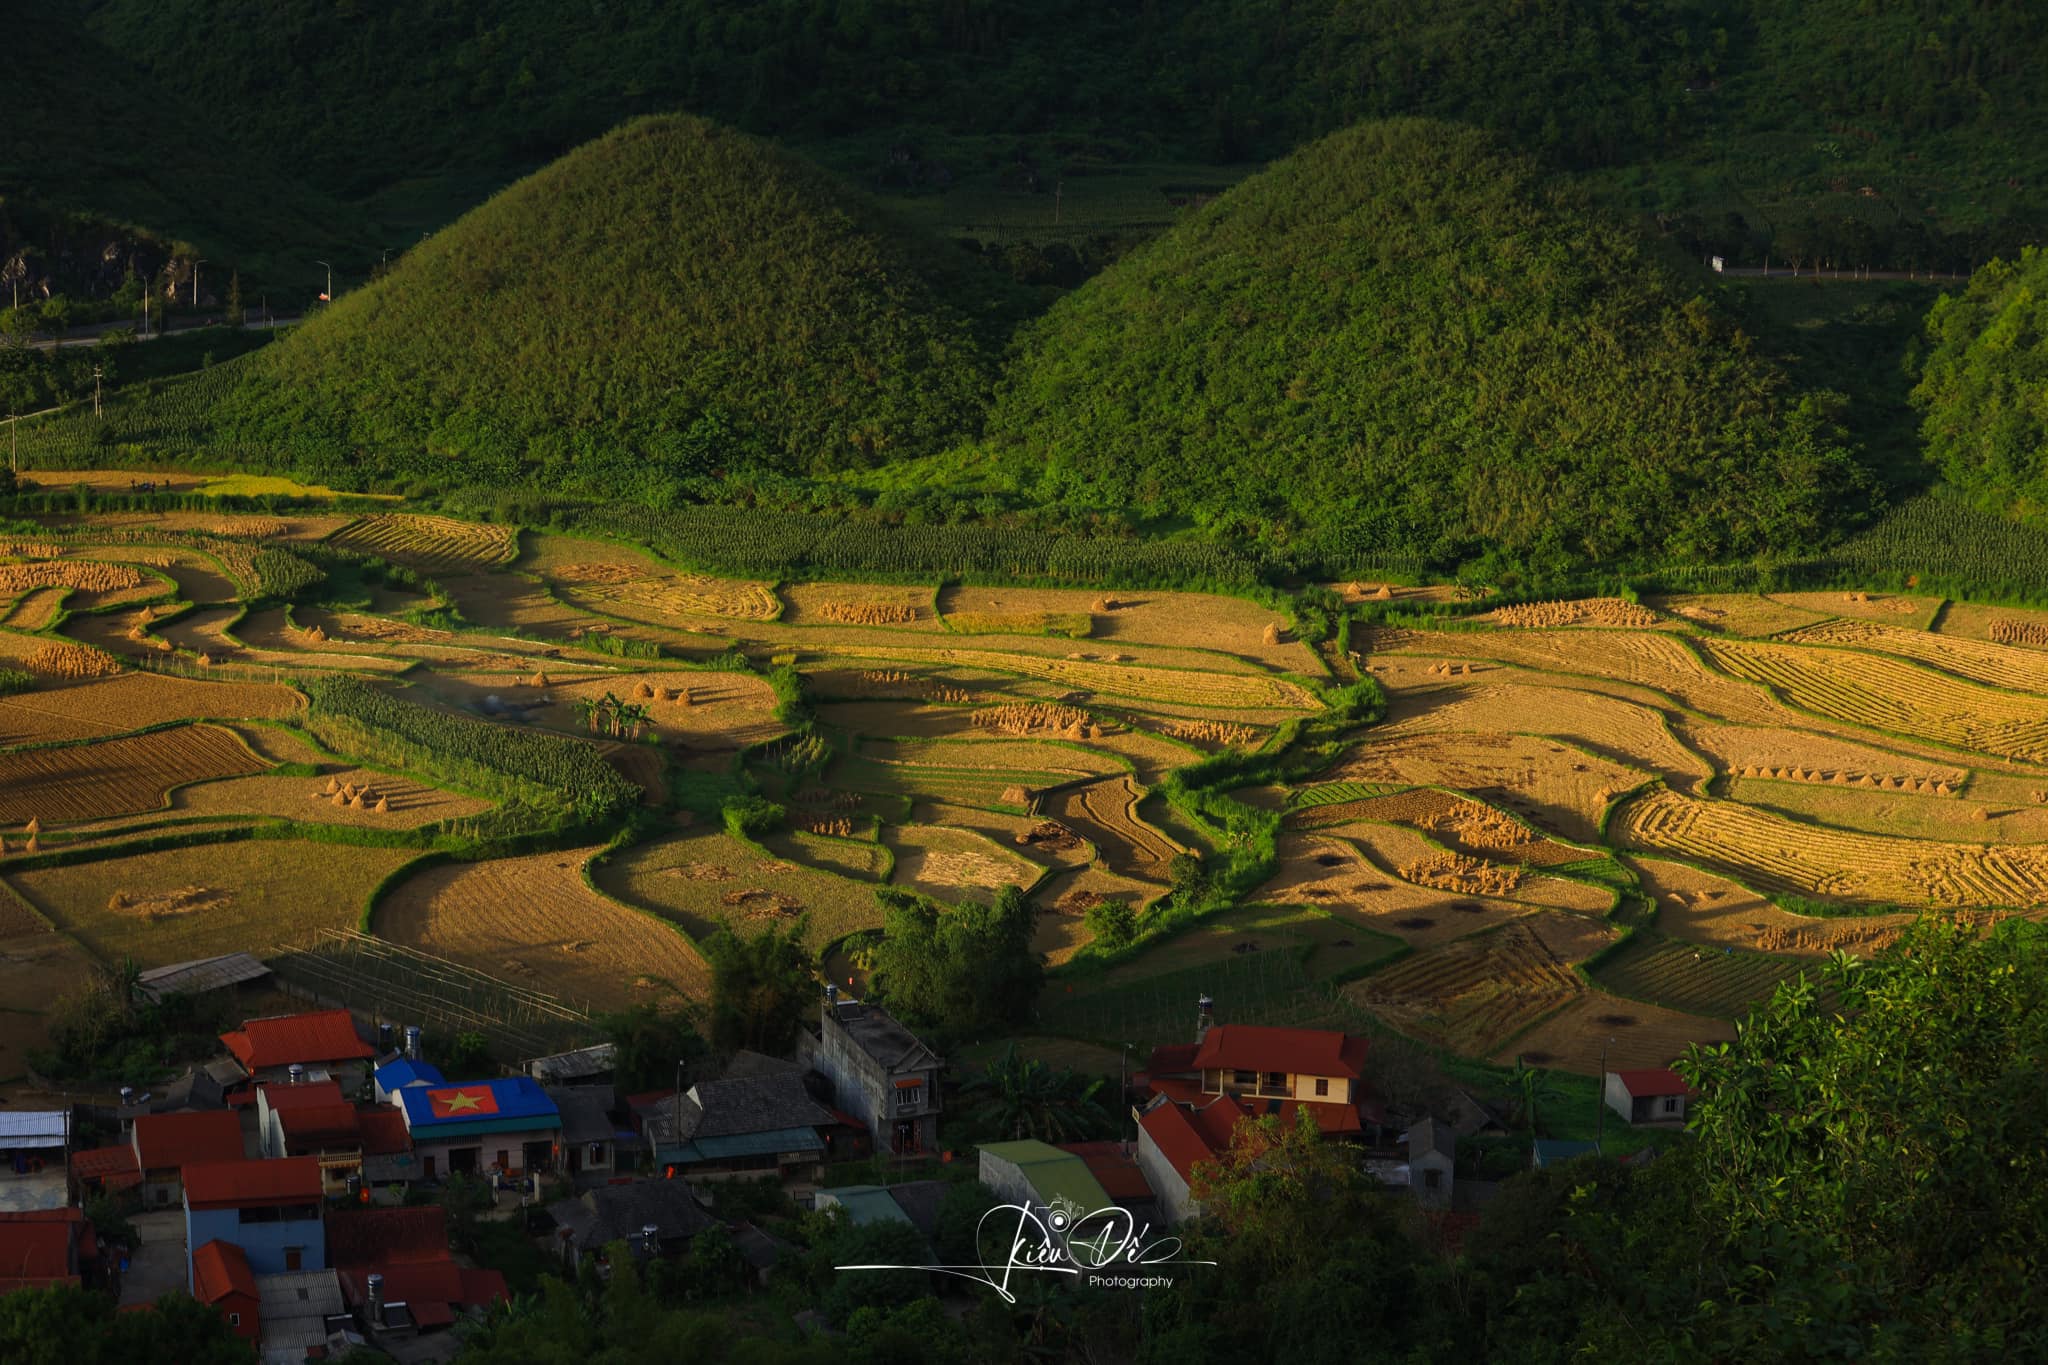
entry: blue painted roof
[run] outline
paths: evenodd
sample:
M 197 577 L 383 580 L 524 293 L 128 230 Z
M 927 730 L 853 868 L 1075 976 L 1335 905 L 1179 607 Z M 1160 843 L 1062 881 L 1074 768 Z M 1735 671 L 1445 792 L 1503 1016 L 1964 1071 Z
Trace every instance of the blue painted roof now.
M 560 1111 L 538 1083 L 526 1075 L 491 1080 L 407 1087 L 397 1092 L 411 1131 L 484 1122 L 495 1123 L 517 1119 L 551 1120 L 558 1127 Z M 458 1093 L 480 1102 L 450 1106 L 446 1100 Z
M 886 1187 L 870 1185 L 856 1185 L 819 1190 L 817 1201 L 821 1206 L 836 1203 L 845 1206 L 855 1226 L 867 1226 L 882 1222 L 911 1222 L 908 1216 Z
M 377 1085 L 388 1092 L 408 1086 L 423 1084 L 438 1086 L 446 1083 L 444 1075 L 430 1063 L 415 1062 L 402 1058 L 374 1069 L 374 1078 Z
M 657 1162 L 685 1164 L 800 1152 L 822 1152 L 825 1146 L 813 1128 L 791 1128 L 713 1137 L 700 1137 L 679 1145 L 660 1144 L 656 1153 Z

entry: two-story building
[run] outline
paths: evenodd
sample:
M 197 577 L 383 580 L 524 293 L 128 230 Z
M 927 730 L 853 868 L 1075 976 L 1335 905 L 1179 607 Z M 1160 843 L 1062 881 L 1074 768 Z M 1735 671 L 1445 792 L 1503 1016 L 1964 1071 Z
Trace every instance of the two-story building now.
M 326 1267 L 326 1243 L 320 1167 L 313 1157 L 197 1163 L 184 1168 L 183 1188 L 188 1285 L 192 1285 L 194 1251 L 216 1240 L 239 1246 L 252 1272 L 257 1275 Z
M 804 1033 L 799 1044 L 806 1063 L 832 1083 L 834 1106 L 863 1123 L 876 1148 L 905 1156 L 937 1153 L 943 1060 L 881 1007 L 838 999 L 836 989 L 828 986 L 817 1037 Z
M 450 1174 L 480 1174 L 496 1170 L 509 1177 L 554 1169 L 563 1120 L 556 1105 L 530 1076 L 518 1076 L 439 1087 L 404 1087 L 397 1092 L 421 1179 L 434 1179 Z
M 738 1075 L 695 1084 L 680 1096 L 665 1096 L 639 1112 L 645 1140 L 651 1150 L 655 1169 L 692 1180 L 773 1176 L 786 1180 L 820 1180 L 826 1152 L 824 1132 L 837 1125 L 839 1119 L 810 1096 L 799 1073 L 791 1072 Z
M 343 1009 L 247 1020 L 242 1029 L 221 1035 L 221 1041 L 251 1080 L 257 1083 L 292 1081 L 292 1067 L 301 1067 L 300 1080 L 333 1079 L 351 1094 L 360 1087 L 375 1052 L 358 1034 L 352 1014 Z
M 1197 1107 L 1218 1096 L 1231 1096 L 1291 1122 L 1297 1107 L 1307 1107 L 1324 1134 L 1335 1137 L 1358 1137 L 1377 1119 L 1377 1108 L 1367 1096 L 1363 1080 L 1369 1040 L 1335 1031 L 1247 1025 L 1200 1025 L 1197 1044 L 1156 1048 L 1139 1078 L 1140 1085 L 1182 1106 Z
M 563 1152 L 562 1171 L 582 1185 L 612 1179 L 619 1169 L 617 1150 L 621 1130 L 611 1115 L 617 1103 L 616 1091 L 609 1085 L 543 1085 L 543 1091 L 555 1104 L 562 1119 L 561 1142 Z
M 240 1160 L 245 1154 L 240 1116 L 225 1110 L 138 1115 L 131 1129 L 130 1142 L 141 1179 L 141 1196 L 147 1207 L 171 1206 L 179 1201 L 182 1193 L 182 1171 L 194 1163 Z

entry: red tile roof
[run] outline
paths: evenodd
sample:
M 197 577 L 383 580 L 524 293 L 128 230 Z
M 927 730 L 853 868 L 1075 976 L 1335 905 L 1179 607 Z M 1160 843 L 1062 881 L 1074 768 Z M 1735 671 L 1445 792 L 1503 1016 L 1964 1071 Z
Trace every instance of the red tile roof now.
M 1139 1079 L 1141 1085 L 1148 1083 L 1152 1093 L 1164 1096 L 1178 1103 L 1189 1105 L 1201 1102 L 1200 1081 L 1174 1076 L 1148 1076 L 1142 1073 Z
M 1368 1040 L 1331 1030 L 1310 1030 L 1239 1024 L 1212 1026 L 1194 1056 L 1194 1069 L 1221 1069 L 1356 1078 L 1363 1076 Z
M 1080 1157 L 1113 1200 L 1139 1200 L 1153 1197 L 1153 1192 L 1142 1171 L 1137 1166 L 1134 1154 L 1126 1157 L 1122 1143 L 1113 1140 L 1058 1144 L 1062 1150 Z
M 357 1119 L 364 1155 L 393 1155 L 409 1151 L 412 1144 L 403 1113 L 387 1105 L 383 1106 L 365 1106 L 358 1109 Z
M 1621 1071 L 1616 1073 L 1632 1098 L 1651 1098 L 1692 1094 L 1691 1088 L 1673 1071 L 1663 1068 Z
M 239 1245 L 214 1238 L 194 1251 L 192 1278 L 193 1296 L 203 1303 L 216 1304 L 230 1294 L 243 1295 L 253 1300 L 258 1297 L 255 1280 L 243 1250 Z
M 439 1207 L 385 1208 L 338 1212 L 327 1219 L 329 1264 L 342 1269 L 384 1269 L 395 1264 L 420 1264 L 449 1260 L 445 1211 Z M 396 1297 L 387 1290 L 387 1298 Z
M 195 1163 L 240 1159 L 245 1151 L 239 1117 L 227 1111 L 202 1111 L 196 1112 L 138 1116 L 134 1121 L 133 1144 L 142 1171 L 180 1168 Z
M 281 1113 L 291 1109 L 346 1103 L 339 1083 L 330 1079 L 293 1085 L 286 1083 L 270 1083 L 257 1087 L 257 1092 L 270 1109 Z
M 80 1150 L 73 1153 L 71 1159 L 71 1169 L 74 1176 L 81 1179 L 99 1179 L 129 1175 L 140 1176 L 136 1154 L 132 1144 Z
M 1184 1044 L 1156 1047 L 1148 1058 L 1143 1071 L 1151 1076 L 1174 1075 L 1196 1071 L 1195 1058 L 1199 1048 L 1197 1044 Z
M 242 1030 L 221 1035 L 223 1042 L 248 1071 L 291 1064 L 373 1059 L 374 1051 L 358 1036 L 352 1016 L 348 1010 L 340 1009 L 246 1021 Z
M 193 1164 L 183 1170 L 187 1203 L 194 1208 L 229 1208 L 268 1205 L 315 1203 L 322 1198 L 322 1184 L 318 1158 L 309 1156 L 259 1160 L 240 1160 Z
M 95 1257 L 99 1250 L 94 1228 L 86 1219 L 83 1210 L 77 1207 L 65 1207 L 52 1209 L 0 1211 L 0 1224 L 23 1223 L 71 1225 L 76 1231 L 79 1257 L 86 1259 Z
M 356 1108 L 345 1101 L 333 1104 L 294 1106 L 278 1112 L 279 1123 L 287 1139 L 303 1143 L 360 1139 L 360 1130 Z
M 75 1256 L 78 1233 L 76 1227 L 64 1221 L 23 1221 L 0 1225 L 0 1292 L 23 1288 L 79 1284 Z
M 1192 1180 L 1191 1174 L 1196 1163 L 1213 1159 L 1214 1153 L 1207 1140 L 1187 1113 L 1178 1106 L 1169 1102 L 1157 1105 L 1141 1115 L 1141 1126 L 1173 1169 L 1186 1181 Z
M 497 1270 L 479 1269 L 463 1269 L 461 1273 L 462 1293 L 461 1302 L 466 1305 L 485 1305 L 509 1299 L 509 1289 L 503 1274 Z

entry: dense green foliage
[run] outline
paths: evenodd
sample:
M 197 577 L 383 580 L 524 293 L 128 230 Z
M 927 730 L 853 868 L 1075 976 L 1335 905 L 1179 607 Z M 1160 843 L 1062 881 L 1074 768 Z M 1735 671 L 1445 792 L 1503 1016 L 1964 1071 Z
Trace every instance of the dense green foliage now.
M 677 1061 L 693 1059 L 704 1051 L 704 1044 L 687 1015 L 679 1011 L 665 1013 L 649 1002 L 614 1014 L 600 1015 L 597 1021 L 614 1047 L 612 1070 L 616 1084 L 624 1094 L 666 1088 L 675 1084 Z
M 808 926 L 800 919 L 781 930 L 771 925 L 745 937 L 726 927 L 703 942 L 702 952 L 712 972 L 710 1027 L 712 1045 L 722 1053 L 745 1049 L 778 1056 L 792 1049 L 801 1019 L 814 997 L 812 956 L 802 945 Z
M 389 274 L 247 361 L 215 420 L 228 437 L 275 445 L 300 469 L 325 479 L 388 480 L 461 471 L 460 479 L 495 487 L 526 481 L 648 501 L 735 467 L 817 473 L 933 451 L 970 429 L 991 380 L 979 311 L 944 245 L 920 241 L 812 167 L 757 140 L 685 117 L 633 122 L 521 181 L 410 252 Z
M 1981 507 L 2035 521 L 2048 519 L 2048 251 L 2027 247 L 2014 261 L 1992 260 L 1974 274 L 1966 291 L 1939 298 L 1926 320 L 1930 347 L 1914 400 L 1927 410 L 1923 431 L 1927 454 L 1949 482 Z
M 250 1345 L 232 1332 L 223 1314 L 180 1291 L 167 1294 L 146 1311 L 121 1312 L 112 1293 L 69 1286 L 20 1290 L 0 1296 L 0 1357 L 15 1365 L 120 1365 L 142 1359 L 174 1360 L 189 1365 L 246 1365 L 258 1359 Z
M 1044 958 L 1032 947 L 1036 913 L 1017 887 L 1005 886 L 991 906 L 970 902 L 946 909 L 916 894 L 885 887 L 876 893 L 886 911 L 883 936 L 872 952 L 872 981 L 883 1002 L 912 1027 L 933 1029 L 950 1038 L 969 1039 L 1000 1033 L 1025 1021 L 1043 983 Z
M 331 674 L 303 680 L 300 685 L 311 701 L 305 724 L 310 732 L 339 751 L 479 790 L 547 812 L 561 811 L 578 822 L 598 823 L 619 817 L 639 801 L 640 789 L 603 761 L 592 745 L 559 736 L 526 731 L 430 709 L 392 695 L 354 676 Z
M 1359 126 L 1294 154 L 1065 298 L 1026 335 L 990 423 L 993 434 L 1048 500 L 1200 519 L 1221 533 L 1307 537 L 1334 563 L 1368 563 L 1388 552 L 1455 564 L 1492 547 L 1507 557 L 1549 564 L 1661 554 L 1715 560 L 1818 538 L 1854 472 L 1819 396 L 1801 399 L 1637 239 L 1476 132 L 1410 120 Z

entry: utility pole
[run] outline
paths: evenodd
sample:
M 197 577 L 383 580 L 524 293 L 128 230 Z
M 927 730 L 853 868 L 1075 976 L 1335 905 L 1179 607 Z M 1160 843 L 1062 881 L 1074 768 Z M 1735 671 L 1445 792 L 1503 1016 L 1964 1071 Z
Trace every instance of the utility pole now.
M 1055 226 L 1061 222 L 1061 204 L 1063 192 L 1063 180 L 1056 180 L 1055 191 Z
M 1602 1043 L 1600 1081 L 1596 1091 L 1597 1106 L 1596 1113 L 1596 1148 L 1604 1135 L 1604 1116 L 1606 1108 L 1605 1095 L 1606 1088 L 1608 1047 L 1614 1039 L 1610 1037 Z
M 1120 1110 L 1118 1118 L 1119 1137 L 1121 1141 L 1124 1131 L 1123 1124 L 1131 1108 L 1128 1098 L 1128 1063 L 1131 1044 L 1127 1041 L 1122 1044 L 1120 1063 L 1120 1083 L 1118 1101 Z
M 192 269 L 192 307 L 197 310 L 199 302 L 199 267 L 207 262 L 202 259 L 194 261 Z
M 331 304 L 333 296 L 332 269 L 331 263 L 317 260 L 316 263 L 326 267 L 327 290 L 321 297 L 322 301 Z
M 95 419 L 99 420 L 101 416 L 101 383 L 104 369 L 103 362 L 96 360 L 93 367 L 93 375 L 95 383 L 94 400 Z

